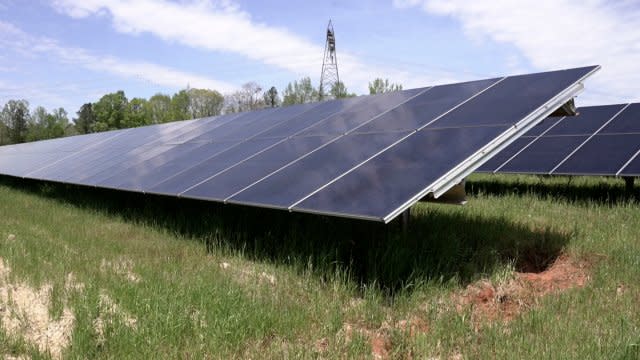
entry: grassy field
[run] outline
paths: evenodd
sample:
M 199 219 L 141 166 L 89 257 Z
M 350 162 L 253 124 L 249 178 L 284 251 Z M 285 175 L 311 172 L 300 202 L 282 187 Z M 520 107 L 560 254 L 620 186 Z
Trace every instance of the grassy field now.
M 469 202 L 463 206 L 418 203 L 412 210 L 411 226 L 404 235 L 398 224 L 383 225 L 332 218 L 220 205 L 199 202 L 0 178 L 0 356 L 7 358 L 382 358 L 453 359 L 517 358 L 640 359 L 640 210 L 639 193 L 627 194 L 621 180 L 598 178 L 552 178 L 474 175 L 468 182 Z

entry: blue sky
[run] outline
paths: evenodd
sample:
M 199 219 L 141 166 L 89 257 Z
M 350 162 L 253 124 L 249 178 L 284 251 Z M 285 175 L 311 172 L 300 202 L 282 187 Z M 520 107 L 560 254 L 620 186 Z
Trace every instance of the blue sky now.
M 246 82 L 255 81 L 265 88 L 274 85 L 281 91 L 288 82 L 308 75 L 317 87 L 321 68 L 327 21 L 332 18 L 335 27 L 340 77 L 350 90 L 364 95 L 368 81 L 378 77 L 388 78 L 408 88 L 504 75 L 599 64 L 604 68 L 586 83 L 586 91 L 577 99 L 580 105 L 640 101 L 640 5 L 637 1 L 555 0 L 521 1 L 407 0 L 370 1 L 299 1 L 129 0 L 0 0 L 0 105 L 10 99 L 25 98 L 32 106 L 63 107 L 73 115 L 82 103 L 96 101 L 105 93 L 123 89 L 129 97 L 149 97 L 158 92 L 171 94 L 185 86 L 213 88 L 225 93 L 232 92 Z

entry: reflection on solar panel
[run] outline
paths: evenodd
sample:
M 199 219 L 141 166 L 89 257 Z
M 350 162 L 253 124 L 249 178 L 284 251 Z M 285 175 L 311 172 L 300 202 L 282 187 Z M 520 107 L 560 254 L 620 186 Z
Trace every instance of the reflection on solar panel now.
M 585 107 L 579 108 L 579 116 L 546 119 L 489 161 L 479 168 L 478 172 L 575 175 L 640 176 L 640 103 Z
M 378 95 L 264 110 L 230 115 L 0 147 L 0 173 L 14 176 L 123 190 L 167 195 L 388 222 L 427 194 L 438 197 L 519 136 L 582 90 L 582 82 L 600 67 L 586 67 L 575 69 L 506 77 L 402 91 Z

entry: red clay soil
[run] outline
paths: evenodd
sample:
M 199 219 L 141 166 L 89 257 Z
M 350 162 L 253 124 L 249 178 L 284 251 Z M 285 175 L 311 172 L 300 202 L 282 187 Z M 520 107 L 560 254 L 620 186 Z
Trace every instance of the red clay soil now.
M 590 262 L 571 258 L 567 255 L 561 255 L 547 268 L 539 272 L 515 272 L 511 279 L 501 284 L 494 284 L 488 280 L 482 280 L 472 284 L 460 292 L 453 295 L 452 299 L 457 311 L 461 312 L 471 308 L 472 316 L 472 321 L 476 330 L 488 322 L 497 321 L 508 322 L 537 304 L 541 298 L 547 295 L 560 293 L 569 289 L 584 287 L 589 280 Z M 372 352 L 372 359 L 389 359 L 393 353 L 393 344 L 391 340 L 391 330 L 395 329 L 405 332 L 410 338 L 422 333 L 428 333 L 430 329 L 426 321 L 413 315 L 410 319 L 399 321 L 394 324 L 385 321 L 379 329 L 372 329 L 348 323 L 344 324 L 342 331 L 348 344 L 354 334 L 359 334 L 368 339 Z M 326 339 L 322 339 L 315 347 L 323 350 L 327 348 Z M 535 269 L 535 267 L 524 267 L 524 269 Z M 411 354 L 407 354 L 410 359 Z
M 566 255 L 560 255 L 554 263 L 545 270 L 537 273 L 531 272 L 516 272 L 512 279 L 503 284 L 494 284 L 487 280 L 482 280 L 470 285 L 461 293 L 454 295 L 454 301 L 459 312 L 471 306 L 472 310 L 472 317 L 477 327 L 482 322 L 497 320 L 510 321 L 519 314 L 537 304 L 539 299 L 549 294 L 559 293 L 569 289 L 583 287 L 589 281 L 589 264 L 585 261 L 573 259 Z

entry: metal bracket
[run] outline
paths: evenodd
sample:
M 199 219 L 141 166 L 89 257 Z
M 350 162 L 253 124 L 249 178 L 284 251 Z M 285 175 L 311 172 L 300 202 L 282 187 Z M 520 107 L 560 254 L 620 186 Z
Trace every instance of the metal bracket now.
M 551 117 L 557 117 L 574 116 L 578 115 L 577 108 L 576 109 L 574 98 L 572 98 L 564 104 L 549 115 Z
M 466 180 L 462 180 L 461 182 L 451 188 L 446 192 L 439 197 L 435 199 L 432 192 L 418 201 L 420 202 L 428 202 L 450 204 L 458 205 L 462 205 L 466 204 L 467 200 L 466 194 L 465 187 Z

